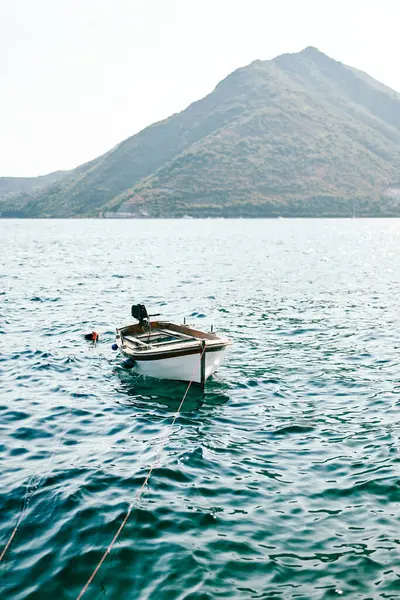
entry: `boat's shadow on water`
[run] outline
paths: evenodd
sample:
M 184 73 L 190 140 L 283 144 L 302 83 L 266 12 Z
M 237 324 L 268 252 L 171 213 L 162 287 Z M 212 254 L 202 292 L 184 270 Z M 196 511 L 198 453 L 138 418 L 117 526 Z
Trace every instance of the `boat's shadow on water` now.
M 230 400 L 229 387 L 215 376 L 207 381 L 205 390 L 193 383 L 189 389 L 187 382 L 164 380 L 141 376 L 130 369 L 119 367 L 114 370 L 119 379 L 118 392 L 127 396 L 124 404 L 136 406 L 146 404 L 147 408 L 152 404 L 162 406 L 169 411 L 175 412 L 179 407 L 184 396 L 186 394 L 184 402 L 180 410 L 182 412 L 189 412 L 196 411 L 204 405 L 213 406 L 223 405 Z

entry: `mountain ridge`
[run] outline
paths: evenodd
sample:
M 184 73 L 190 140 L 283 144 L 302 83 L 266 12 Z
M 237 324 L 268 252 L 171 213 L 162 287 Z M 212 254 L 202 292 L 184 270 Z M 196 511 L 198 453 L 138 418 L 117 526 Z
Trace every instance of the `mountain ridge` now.
M 60 170 L 47 174 L 34 177 L 0 177 L 0 198 L 10 194 L 18 194 L 23 191 L 28 191 L 34 189 L 44 188 L 65 176 L 69 171 Z

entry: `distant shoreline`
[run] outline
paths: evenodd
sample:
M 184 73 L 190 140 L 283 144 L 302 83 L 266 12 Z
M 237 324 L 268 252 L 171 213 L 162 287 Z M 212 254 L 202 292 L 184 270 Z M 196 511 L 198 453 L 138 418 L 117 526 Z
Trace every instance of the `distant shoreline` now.
M 305 215 L 281 217 L 267 216 L 263 216 L 227 217 L 192 217 L 188 218 L 175 216 L 171 217 L 166 216 L 160 217 L 103 217 L 78 216 L 68 217 L 58 217 L 54 216 L 44 217 L 28 217 L 6 216 L 0 216 L 0 220 L 14 220 L 18 221 L 29 220 L 41 220 L 45 221 L 58 220 L 85 220 L 108 221 L 121 221 L 125 220 L 144 221 L 157 221 L 168 220 L 172 221 L 203 220 L 211 220 L 215 221 L 224 220 L 228 221 L 245 220 L 249 221 L 258 220 L 274 220 L 278 221 L 289 220 L 315 220 L 319 219 L 328 220 L 345 220 L 394 219 L 400 219 L 400 214 L 394 214 L 392 215 L 363 215 L 359 216 L 339 215 Z

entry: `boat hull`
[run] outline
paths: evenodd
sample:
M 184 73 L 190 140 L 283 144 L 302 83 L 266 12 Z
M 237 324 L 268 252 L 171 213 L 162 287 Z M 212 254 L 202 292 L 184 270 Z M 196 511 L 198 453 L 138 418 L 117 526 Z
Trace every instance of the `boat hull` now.
M 186 381 L 201 384 L 201 351 L 174 357 L 160 358 L 156 360 L 146 360 L 134 359 L 132 369 L 137 373 L 144 376 L 148 376 L 160 379 L 177 380 Z M 205 354 L 205 381 L 219 368 L 228 346 L 218 349 L 206 349 Z M 126 353 L 122 351 L 124 355 L 132 359 L 131 353 Z

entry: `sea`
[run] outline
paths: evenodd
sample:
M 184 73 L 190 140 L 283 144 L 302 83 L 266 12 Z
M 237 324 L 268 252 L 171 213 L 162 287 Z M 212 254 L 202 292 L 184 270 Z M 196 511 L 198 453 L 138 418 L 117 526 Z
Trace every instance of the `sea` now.
M 0 220 L 0 599 L 5 600 L 130 600 L 293 599 L 316 600 L 334 599 L 400 599 L 400 219 L 355 219 L 175 220 Z M 116 327 L 131 323 L 131 305 L 139 303 L 171 320 L 221 332 L 234 341 L 220 369 L 203 391 L 192 386 L 177 415 L 187 385 L 136 376 L 112 348 Z M 94 329 L 100 335 L 96 347 L 83 336 Z

